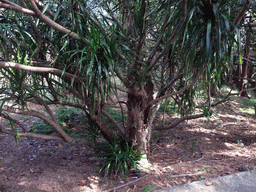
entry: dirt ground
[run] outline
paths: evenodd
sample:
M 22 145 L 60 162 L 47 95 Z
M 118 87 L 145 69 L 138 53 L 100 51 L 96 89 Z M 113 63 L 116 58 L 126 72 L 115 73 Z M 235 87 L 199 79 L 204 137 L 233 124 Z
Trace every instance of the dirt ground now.
M 163 131 L 155 131 L 152 136 L 151 149 L 149 160 L 152 165 L 146 172 L 140 173 L 132 173 L 126 177 L 126 179 L 110 177 L 105 177 L 96 171 L 98 163 L 93 156 L 93 151 L 89 148 L 83 145 L 72 145 L 58 141 L 47 141 L 39 139 L 23 138 L 17 144 L 13 137 L 4 134 L 0 134 L 0 192 L 61 192 L 114 191 L 126 191 L 135 192 L 146 191 L 180 185 L 194 181 L 231 174 L 256 168 L 256 118 L 239 111 L 240 105 L 237 101 L 230 101 L 230 102 L 220 105 L 210 119 L 202 118 L 188 121 L 181 124 L 174 129 Z

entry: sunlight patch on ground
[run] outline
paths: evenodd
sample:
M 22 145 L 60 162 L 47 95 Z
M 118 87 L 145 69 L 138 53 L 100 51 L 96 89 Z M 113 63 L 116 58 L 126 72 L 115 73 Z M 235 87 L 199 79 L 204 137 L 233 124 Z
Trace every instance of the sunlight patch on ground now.
M 2 172 L 6 170 L 6 168 L 2 167 L 0 168 L 0 172 Z
M 207 137 L 203 137 L 202 140 L 204 140 L 208 146 L 209 145 L 212 144 L 212 140 L 211 139 Z
M 254 115 L 255 114 L 255 110 L 250 108 L 246 109 L 239 109 L 240 112 L 245 113 L 250 115 Z
M 141 159 L 138 163 L 138 168 L 143 171 L 147 173 L 151 170 L 153 166 L 152 166 L 151 162 L 150 164 L 149 162 L 146 155 L 142 155 Z
M 173 143 L 165 145 L 166 148 L 170 148 L 173 147 Z
M 212 129 L 208 129 L 203 127 L 195 127 L 192 129 L 188 129 L 189 132 L 193 132 L 198 133 L 196 132 L 208 133 L 208 134 L 213 132 L 216 130 Z
M 218 114 L 219 117 L 229 118 L 234 120 L 235 121 L 240 120 L 244 120 L 245 117 L 237 115 L 223 114 Z
M 91 181 L 90 186 L 92 189 L 97 189 L 97 188 L 99 184 L 99 177 L 95 176 L 92 176 L 87 178 L 89 179 L 87 180 Z
M 29 182 L 31 181 L 27 178 L 22 178 L 20 182 L 17 184 L 24 186 L 26 186 L 28 183 Z
M 256 134 L 256 131 L 250 131 L 250 134 Z
M 226 142 L 225 145 L 228 147 L 233 147 L 234 145 L 235 144 L 229 143 Z
M 47 191 L 57 191 L 62 188 L 61 187 L 61 186 L 58 182 L 50 181 L 46 183 L 39 184 L 37 187 L 38 190 Z
M 220 154 L 229 156 L 238 157 L 249 157 L 251 156 L 250 151 L 249 151 L 245 149 L 243 149 L 243 144 L 241 140 L 241 144 L 229 143 L 226 142 L 225 145 L 230 148 L 230 150 L 226 150 L 220 153 Z
M 90 187 L 85 186 L 83 187 L 79 187 L 81 188 L 77 189 L 78 192 L 78 190 L 82 192 L 94 192 L 97 190 L 93 189 L 88 188 Z

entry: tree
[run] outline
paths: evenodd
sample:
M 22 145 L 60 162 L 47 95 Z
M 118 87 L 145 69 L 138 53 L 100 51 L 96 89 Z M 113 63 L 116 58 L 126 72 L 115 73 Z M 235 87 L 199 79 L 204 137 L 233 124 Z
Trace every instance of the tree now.
M 240 60 L 240 66 L 238 63 L 235 73 L 233 74 L 235 81 L 235 83 L 238 88 L 241 92 L 241 96 L 245 97 L 249 97 L 249 96 L 246 90 L 249 87 L 247 82 L 250 82 L 250 84 L 254 84 L 254 83 L 251 78 L 253 74 L 254 68 L 253 70 L 252 61 L 255 60 L 251 58 L 252 48 L 253 48 L 252 43 L 253 35 L 252 37 L 253 30 L 253 26 L 254 20 L 250 14 L 247 14 L 245 18 L 243 20 L 243 29 L 241 32 L 242 39 L 243 43 L 242 42 L 243 48 L 243 61 Z M 246 12 L 242 13 L 245 14 L 245 13 Z M 254 87 L 256 86 L 251 86 Z
M 179 105 L 179 112 L 183 115 L 181 119 L 170 125 L 159 127 L 163 129 L 168 129 L 185 120 L 206 116 L 210 114 L 210 107 L 216 105 L 211 103 L 210 92 L 213 86 L 221 85 L 228 74 L 231 57 L 235 50 L 240 47 L 239 24 L 246 12 L 250 13 L 254 7 L 254 1 L 199 0 L 195 1 L 180 0 L 176 1 L 128 0 L 100 1 L 78 1 L 72 0 L 54 1 L 22 0 L 16 1 L 0 0 L 0 13 L 1 25 L 0 40 L 1 59 L 0 64 L 2 77 L 1 82 L 2 103 L 1 112 L 3 117 L 16 123 L 24 130 L 20 134 L 17 129 L 10 131 L 1 127 L 1 132 L 13 135 L 65 140 L 67 142 L 74 142 L 74 138 L 63 130 L 49 106 L 54 104 L 72 106 L 82 109 L 89 117 L 92 129 L 101 133 L 106 140 L 110 141 L 120 136 L 126 138 L 135 149 L 145 154 L 149 153 L 149 143 L 156 114 L 163 100 L 172 98 Z M 60 136 L 40 135 L 28 132 L 22 124 L 8 116 L 6 112 L 35 116 L 44 120 L 58 132 Z M 205 93 L 206 102 L 201 107 L 202 113 L 193 115 L 195 90 L 201 83 Z M 107 112 L 110 100 L 119 105 L 122 113 L 127 113 L 127 120 L 120 124 Z M 48 115 L 28 108 L 28 102 L 34 102 L 43 106 L 46 110 Z M 103 115 L 115 125 L 114 129 L 110 127 Z M 232 9 L 239 10 L 238 16 L 232 14 Z M 124 94 L 126 99 L 118 97 L 120 91 Z M 75 98 L 72 102 L 67 99 L 71 96 Z M 9 107 L 6 102 L 13 102 Z

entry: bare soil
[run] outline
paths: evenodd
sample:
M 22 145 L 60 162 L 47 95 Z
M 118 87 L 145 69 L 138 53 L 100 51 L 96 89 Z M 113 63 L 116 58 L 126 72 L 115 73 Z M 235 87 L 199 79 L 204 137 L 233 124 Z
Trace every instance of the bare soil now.
M 16 143 L 14 137 L 3 134 L 0 134 L 0 192 L 63 192 L 108 191 L 128 191 L 132 192 L 147 191 L 154 188 L 157 189 L 180 185 L 194 181 L 231 174 L 256 168 L 256 118 L 240 111 L 240 104 L 236 101 L 231 101 L 218 106 L 214 114 L 209 120 L 206 118 L 195 119 L 183 123 L 174 129 L 163 131 L 154 131 L 151 143 L 151 152 L 149 160 L 152 165 L 146 172 L 138 173 L 130 173 L 125 179 L 118 177 L 109 176 L 107 177 L 97 172 L 98 163 L 93 156 L 93 151 L 85 145 L 72 145 L 58 141 L 47 141 L 39 139 L 23 138 Z M 26 119 L 26 123 L 29 125 L 33 119 Z

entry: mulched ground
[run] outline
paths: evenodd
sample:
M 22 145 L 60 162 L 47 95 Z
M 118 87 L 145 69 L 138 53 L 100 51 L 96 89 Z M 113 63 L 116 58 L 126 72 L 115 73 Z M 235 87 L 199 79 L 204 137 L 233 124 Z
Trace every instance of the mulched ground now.
M 4 134 L 0 134 L 0 192 L 7 192 L 15 191 L 24 192 L 52 192 L 111 191 L 125 191 L 136 192 L 140 191 L 179 185 L 198 180 L 206 180 L 213 177 L 222 176 L 242 171 L 256 169 L 256 118 L 239 111 L 240 105 L 236 100 L 218 106 L 214 114 L 210 119 L 202 118 L 188 121 L 181 124 L 174 129 L 163 131 L 155 131 L 152 136 L 151 151 L 149 159 L 152 166 L 148 171 L 138 174 L 133 172 L 125 178 L 105 177 L 96 171 L 99 164 L 93 157 L 93 151 L 85 145 L 72 145 L 57 141 L 47 141 L 39 139 L 23 138 L 17 144 L 13 137 Z M 31 125 L 31 119 L 26 119 L 27 126 Z

